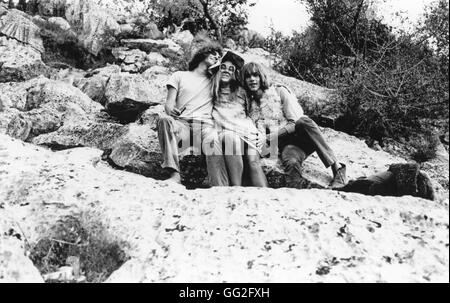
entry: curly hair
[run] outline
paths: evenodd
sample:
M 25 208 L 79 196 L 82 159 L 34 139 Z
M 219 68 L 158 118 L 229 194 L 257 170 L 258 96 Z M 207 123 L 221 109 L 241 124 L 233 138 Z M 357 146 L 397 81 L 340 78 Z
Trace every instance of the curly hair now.
M 217 53 L 221 56 L 222 54 L 222 49 L 220 46 L 214 45 L 209 45 L 203 47 L 196 52 L 192 58 L 188 65 L 188 70 L 191 71 L 197 68 L 201 62 L 203 62 L 208 56 L 212 54 Z
M 260 86 L 263 91 L 267 90 L 270 86 L 267 73 L 266 72 L 263 67 L 258 63 L 254 62 L 250 62 L 246 64 L 242 67 L 241 73 L 242 77 L 241 75 L 242 86 L 247 90 L 248 88 L 245 80 L 252 75 L 258 75 L 260 79 Z

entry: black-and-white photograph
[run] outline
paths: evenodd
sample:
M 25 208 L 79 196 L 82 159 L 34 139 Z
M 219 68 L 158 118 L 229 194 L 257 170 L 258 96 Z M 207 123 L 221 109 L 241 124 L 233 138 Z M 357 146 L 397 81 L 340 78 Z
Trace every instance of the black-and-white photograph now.
M 202 283 L 177 289 L 174 297 L 212 301 L 230 298 L 273 298 L 271 283 L 449 283 L 449 0 L 16 0 L 0 0 L 0 283 Z M 264 287 L 229 288 L 228 283 L 264 283 Z M 208 290 L 203 283 L 223 284 L 222 291 Z

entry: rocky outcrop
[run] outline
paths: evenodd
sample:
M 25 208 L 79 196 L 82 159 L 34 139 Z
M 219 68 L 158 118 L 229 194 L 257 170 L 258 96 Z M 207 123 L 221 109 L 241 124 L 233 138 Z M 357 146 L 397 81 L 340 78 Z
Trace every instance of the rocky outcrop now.
M 152 22 L 148 22 L 150 23 L 147 23 L 143 30 L 143 35 L 141 35 L 145 38 L 157 40 L 158 39 L 163 39 L 164 37 L 163 33 L 159 30 L 156 24 Z
M 47 21 L 51 24 L 58 27 L 62 30 L 65 31 L 71 29 L 71 27 L 70 25 L 64 18 L 60 17 L 50 17 Z
M 140 75 L 136 74 L 122 73 L 112 74 L 105 89 L 105 106 L 108 112 L 113 116 L 124 122 L 131 122 L 136 120 L 139 115 L 151 106 L 162 103 L 159 97 L 159 90 L 152 89 L 152 85 L 148 85 L 148 81 Z
M 116 65 L 108 65 L 108 66 L 90 71 L 83 76 L 85 77 L 77 81 L 73 84 L 86 94 L 93 100 L 103 105 L 105 104 L 104 96 L 106 87 L 110 77 L 112 75 L 120 72 L 120 67 Z
M 52 73 L 49 78 L 53 80 L 61 81 L 66 83 L 70 85 L 77 86 L 79 82 L 81 82 L 84 77 L 85 77 L 86 73 L 84 70 L 82 70 L 74 68 L 68 68 L 64 69 L 61 69 L 56 72 Z M 92 100 L 92 97 L 88 95 Z
M 0 83 L 14 81 L 24 81 L 42 75 L 46 75 L 48 72 L 48 68 L 42 61 L 41 53 L 37 50 L 29 45 L 24 44 L 12 38 L 2 37 L 0 35 Z
M 123 39 L 120 41 L 122 45 L 131 49 L 138 49 L 147 53 L 154 52 L 158 52 L 165 56 L 165 57 L 172 58 L 180 56 L 182 54 L 182 50 L 180 46 L 171 40 L 169 39 L 160 40 L 148 39 Z
M 120 32 L 120 27 L 115 18 L 93 1 L 85 0 L 75 0 L 67 2 L 65 9 L 65 16 L 67 21 L 73 26 L 79 28 L 80 34 L 78 38 L 84 47 L 93 55 L 97 56 L 103 48 L 105 43 L 115 40 L 115 36 Z
M 161 153 L 156 132 L 151 129 L 149 125 L 129 124 L 125 126 L 115 123 L 110 123 L 88 122 L 90 123 L 69 125 L 59 128 L 57 131 L 39 136 L 32 140 L 33 144 L 46 146 L 55 150 L 68 149 L 78 147 L 88 147 L 97 148 L 103 150 L 105 154 L 105 159 L 109 159 L 115 167 L 157 179 L 163 179 L 168 177 L 167 173 L 163 171 L 161 167 L 162 159 Z
M 43 42 L 40 36 L 40 30 L 38 26 L 33 23 L 30 16 L 25 13 L 15 9 L 11 9 L 4 15 L 0 17 L 0 34 L 12 39 L 16 40 L 30 46 L 34 49 L 40 53 L 44 52 Z
M 120 48 L 116 48 L 112 50 L 112 55 L 116 58 L 117 62 L 121 67 L 121 71 L 126 72 L 135 73 L 139 73 L 147 69 L 152 66 L 157 65 L 161 66 L 169 64 L 169 60 L 162 56 L 160 53 L 152 52 L 148 54 L 144 52 L 137 49 L 133 49 L 131 50 L 125 47 Z
M 86 1 L 92 4 L 108 13 L 109 15 L 114 16 L 117 21 L 121 23 L 124 23 L 133 16 L 143 12 L 146 7 L 145 1 L 135 0 L 90 0 Z M 72 0 L 38 0 L 38 10 L 40 15 L 47 16 L 63 16 L 66 9 L 70 2 L 75 2 Z
M 102 149 L 115 166 L 140 174 L 157 179 L 164 179 L 168 174 L 161 169 L 162 157 L 156 132 L 159 117 L 165 114 L 163 105 L 149 107 L 138 119 L 138 124 L 130 124 L 125 126 L 115 123 L 103 123 L 95 122 L 84 124 L 71 125 L 59 128 L 56 132 L 45 134 L 35 138 L 32 142 L 38 145 L 44 145 L 54 149 L 64 149 L 84 146 Z M 352 136 L 326 128 L 321 128 L 325 138 L 335 152 L 338 159 L 347 165 L 347 175 L 350 180 L 369 176 L 386 171 L 393 163 L 407 163 L 403 158 L 393 156 L 385 152 L 372 150 L 362 141 Z M 278 158 L 264 158 L 262 162 L 270 187 L 275 188 L 289 187 L 302 188 L 328 188 L 332 178 L 331 170 L 325 168 L 318 156 L 314 153 L 303 163 L 302 178 L 293 184 L 289 183 L 288 179 Z M 206 187 L 206 164 L 203 156 L 189 156 L 187 151 L 181 158 L 181 165 L 183 184 L 191 188 Z M 438 183 L 433 181 L 432 186 L 433 191 L 437 193 L 436 199 L 442 199 L 444 189 Z
M 41 77 L 22 83 L 8 83 L 0 84 L 0 90 L 2 94 L 0 98 L 0 117 L 3 119 L 0 127 L 1 132 L 23 140 L 27 140 L 39 135 L 55 131 L 64 124 L 80 123 L 81 124 L 94 118 L 99 113 L 102 108 L 100 104 L 94 102 L 87 96 L 78 89 L 65 83 L 48 79 L 43 77 Z
M 176 43 L 181 46 L 188 47 L 190 46 L 194 39 L 194 37 L 190 31 L 186 30 L 185 31 L 181 31 L 173 34 L 173 35 L 170 36 L 170 39 L 174 41 Z
M 112 169 L 101 160 L 102 151 L 86 148 L 80 148 L 54 153 L 0 134 L 1 173 L 0 178 L 0 217 L 10 217 L 14 220 L 3 228 L 8 231 L 11 227 L 32 246 L 56 225 L 76 221 L 86 225 L 95 220 L 111 233 L 131 259 L 109 277 L 108 282 L 446 282 L 449 276 L 448 227 L 448 206 L 413 197 L 370 197 L 358 194 L 319 190 L 240 188 L 218 188 L 190 191 L 176 185 Z M 19 250 L 11 253 L 23 255 L 23 251 Z
M 120 73 L 121 67 L 117 65 L 108 65 L 108 66 L 90 71 L 85 74 L 82 78 L 72 83 L 95 101 L 103 105 L 109 104 L 113 114 L 117 113 L 117 116 L 126 120 L 130 119 L 134 121 L 138 115 L 147 109 L 149 105 L 160 104 L 164 102 L 166 97 L 166 84 L 170 74 L 169 69 L 159 66 L 153 66 L 145 70 L 142 75 L 126 73 Z M 129 107 L 130 113 L 125 112 Z M 118 109 L 114 111 L 116 105 Z M 128 114 L 128 118 L 124 117 Z M 125 110 L 122 112 L 118 111 Z

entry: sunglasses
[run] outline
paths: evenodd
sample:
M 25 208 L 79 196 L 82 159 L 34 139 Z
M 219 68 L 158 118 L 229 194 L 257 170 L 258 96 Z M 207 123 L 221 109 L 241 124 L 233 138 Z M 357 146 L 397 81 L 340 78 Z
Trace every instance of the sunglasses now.
M 221 71 L 225 71 L 227 70 L 232 73 L 234 73 L 236 70 L 235 66 L 231 65 L 228 68 L 226 64 L 222 64 L 220 65 L 220 69 Z

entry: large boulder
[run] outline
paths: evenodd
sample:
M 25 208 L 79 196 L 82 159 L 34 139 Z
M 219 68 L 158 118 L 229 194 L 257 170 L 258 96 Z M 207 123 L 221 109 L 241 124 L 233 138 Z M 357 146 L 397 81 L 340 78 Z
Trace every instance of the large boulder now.
M 104 47 L 106 43 L 111 42 L 120 31 L 120 27 L 115 18 L 93 1 L 87 0 L 74 0 L 72 1 L 68 1 L 65 8 L 65 15 L 66 19 L 72 26 L 80 28 L 79 40 L 86 49 L 92 54 L 97 56 Z
M 131 122 L 136 120 L 139 115 L 151 106 L 161 103 L 159 90 L 152 89 L 153 85 L 149 85 L 148 81 L 142 76 L 138 74 L 122 73 L 112 74 L 105 89 L 105 106 L 107 110 L 111 115 L 116 117 L 123 122 Z
M 164 57 L 164 56 L 157 52 L 151 52 L 147 54 L 146 58 L 147 66 L 165 66 L 169 64 L 170 62 L 170 60 Z
M 116 65 L 108 65 L 108 66 L 90 71 L 84 75 L 84 77 L 75 82 L 73 84 L 86 94 L 93 100 L 103 105 L 105 102 L 104 97 L 107 84 L 111 76 L 112 75 L 120 72 L 121 68 Z
M 59 28 L 64 31 L 69 30 L 71 29 L 71 25 L 68 22 L 68 21 L 61 17 L 51 17 L 48 19 L 48 23 Z
M 47 80 L 42 82 L 28 90 L 27 103 L 29 108 L 34 108 L 46 103 L 54 103 L 61 107 L 70 103 L 77 105 L 86 113 L 90 115 L 94 115 L 100 111 L 103 107 L 91 99 L 79 89 L 60 81 Z
M 106 12 L 113 17 L 118 21 L 122 23 L 129 18 L 134 15 L 141 13 L 145 8 L 145 1 L 135 0 L 116 0 L 112 1 L 108 0 L 89 0 L 83 2 L 91 2 L 87 4 L 93 5 Z M 45 16 L 56 16 L 63 17 L 67 8 L 74 0 L 37 0 L 38 4 L 38 11 L 40 15 Z
M 77 226 L 80 231 L 96 225 L 96 232 L 107 230 L 117 243 L 111 253 L 121 250 L 130 259 L 109 277 L 108 282 L 378 282 L 449 282 L 448 226 L 449 222 L 448 206 L 413 197 L 373 197 L 357 194 L 311 189 L 217 188 L 191 191 L 177 185 L 112 169 L 101 160 L 102 151 L 86 148 L 79 148 L 66 151 L 53 152 L 0 135 L 0 147 L 2 158 L 0 181 L 0 217 L 10 216 L 14 219 L 10 226 L 33 247 L 40 241 L 48 239 L 48 233 L 56 226 Z M 80 259 L 82 268 L 88 272 L 91 268 Z M 69 234 L 57 240 L 73 241 Z M 38 263 L 42 260 L 32 251 L 32 258 Z M 96 256 L 86 254 L 91 261 Z
M 66 125 L 51 133 L 41 135 L 33 139 L 32 142 L 37 145 L 43 145 L 58 150 L 68 149 L 76 147 L 93 147 L 104 150 L 112 149 L 112 147 L 119 137 L 123 135 L 124 126 L 117 123 L 100 123 L 93 121 L 89 121 L 88 123 L 72 124 Z
M 152 66 L 157 65 L 167 65 L 169 62 L 169 60 L 162 56 L 160 53 L 152 52 L 148 54 L 145 52 L 138 49 L 129 49 L 125 47 L 121 47 L 112 49 L 112 53 L 116 60 L 117 64 L 120 64 L 121 68 L 121 71 L 126 72 L 135 73 L 139 73 L 147 69 Z
M 32 48 L 41 53 L 44 52 L 44 48 L 42 39 L 40 35 L 40 28 L 36 25 L 32 21 L 30 16 L 25 13 L 15 9 L 11 9 L 4 15 L 0 17 L 0 34 L 23 43 L 23 44 L 31 46 Z
M 170 38 L 170 39 L 181 46 L 185 47 L 189 47 L 192 43 L 194 39 L 194 37 L 190 31 L 186 30 L 185 31 L 181 31 L 173 34 Z
M 143 32 L 143 37 L 145 38 L 152 39 L 156 40 L 165 38 L 164 37 L 164 34 L 160 31 L 155 23 L 151 22 L 150 22 L 144 27 Z
M 0 134 L 6 134 L 10 136 L 21 140 L 25 140 L 28 138 L 31 131 L 32 125 L 31 121 L 24 119 L 21 115 L 21 111 L 13 108 L 7 108 L 0 111 Z
M 126 72 L 135 73 L 139 73 L 142 68 L 145 67 L 145 62 L 147 54 L 144 52 L 137 49 L 129 50 L 126 48 L 116 48 L 111 51 L 116 60 L 117 64 L 120 64 L 121 68 L 121 71 Z
M 83 70 L 70 67 L 71 68 L 59 69 L 50 75 L 50 79 L 64 82 L 70 85 L 77 86 L 78 83 L 82 81 L 86 74 L 87 73 Z M 93 99 L 89 94 L 87 95 L 92 99 Z
M 0 99 L 0 116 L 3 120 L 0 124 L 0 132 L 8 134 L 12 136 L 23 140 L 27 140 L 39 135 L 55 131 L 64 124 L 80 123 L 81 124 L 95 118 L 102 108 L 100 104 L 94 102 L 77 88 L 63 82 L 51 80 L 43 77 L 39 77 L 22 83 L 6 83 L 0 84 L 0 90 L 2 93 Z
M 44 63 L 40 52 L 31 46 L 18 41 L 14 39 L 0 36 L 0 83 L 14 81 L 24 81 L 42 75 L 46 75 L 48 72 L 48 68 Z
M 76 147 L 88 147 L 97 148 L 103 150 L 107 159 L 116 167 L 157 179 L 163 179 L 168 177 L 167 173 L 161 169 L 162 157 L 156 132 L 152 130 L 149 125 L 136 124 L 132 123 L 124 126 L 116 123 L 105 123 L 91 122 L 89 123 L 74 125 L 69 125 L 59 128 L 56 132 L 41 135 L 31 140 L 34 144 L 46 146 L 56 150 L 68 149 Z

